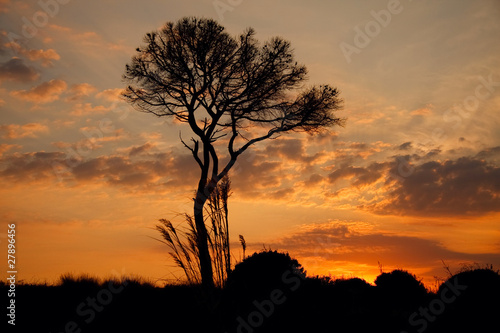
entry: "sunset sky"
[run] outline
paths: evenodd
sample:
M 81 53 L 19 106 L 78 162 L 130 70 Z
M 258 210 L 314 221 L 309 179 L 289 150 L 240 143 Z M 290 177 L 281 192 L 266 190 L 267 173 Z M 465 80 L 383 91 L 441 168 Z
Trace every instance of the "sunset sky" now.
M 260 41 L 279 35 L 292 43 L 297 61 L 308 67 L 308 84 L 330 84 L 340 89 L 345 108 L 337 116 L 347 118 L 346 125 L 318 135 L 291 134 L 258 145 L 242 156 L 233 170 L 229 217 L 234 258 L 242 258 L 237 235 L 243 235 L 249 246 L 247 253 L 267 248 L 290 252 L 311 275 L 358 276 L 372 283 L 382 265 L 385 272 L 399 267 L 413 272 L 432 288 L 435 276 L 447 277 L 442 260 L 454 270 L 471 263 L 500 265 L 500 2 L 496 0 L 307 1 L 219 0 L 177 1 L 165 0 L 56 0 L 26 1 L 0 0 L 0 243 L 6 253 L 7 224 L 16 223 L 19 278 L 32 282 L 55 281 L 62 273 L 89 273 L 104 277 L 117 273 L 139 275 L 155 280 L 183 278 L 168 256 L 166 246 L 152 239 L 160 236 L 153 228 L 160 218 L 171 219 L 178 226 L 184 221 L 175 214 L 191 211 L 193 194 L 198 177 L 198 166 L 179 140 L 179 133 L 189 139 L 189 129 L 168 119 L 140 113 L 119 99 L 123 71 L 145 34 L 188 15 L 217 19 L 234 37 L 253 26 Z

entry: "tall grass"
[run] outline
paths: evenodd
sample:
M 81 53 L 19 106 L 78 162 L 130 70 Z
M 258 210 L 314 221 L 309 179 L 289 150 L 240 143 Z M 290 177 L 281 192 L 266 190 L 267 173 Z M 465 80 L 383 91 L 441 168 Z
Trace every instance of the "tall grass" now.
M 205 222 L 208 232 L 209 249 L 212 261 L 212 266 L 214 274 L 214 285 L 218 287 L 223 287 L 228 276 L 231 271 L 231 261 L 229 235 L 228 210 L 228 199 L 230 195 L 230 179 L 226 176 L 220 181 L 207 201 L 205 208 Z M 160 224 L 156 225 L 156 230 L 160 232 L 162 238 L 161 242 L 167 245 L 170 249 L 170 255 L 178 267 L 182 268 L 189 284 L 201 284 L 201 271 L 199 259 L 199 251 L 197 245 L 197 233 L 193 216 L 184 212 L 183 217 L 185 221 L 185 225 L 179 228 L 174 226 L 170 220 L 162 219 L 159 220 Z

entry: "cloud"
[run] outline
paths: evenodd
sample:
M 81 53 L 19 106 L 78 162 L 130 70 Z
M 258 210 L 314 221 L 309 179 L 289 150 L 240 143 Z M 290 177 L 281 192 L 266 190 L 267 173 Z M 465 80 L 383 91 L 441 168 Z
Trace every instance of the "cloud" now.
M 278 190 L 265 193 L 265 197 L 274 200 L 281 200 L 290 198 L 290 196 L 294 194 L 295 190 L 293 187 L 288 187 L 290 188 L 285 188 Z
M 112 41 L 108 41 L 105 37 L 93 31 L 79 31 L 70 27 L 53 24 L 49 24 L 49 28 L 56 33 L 55 37 L 59 41 L 65 41 L 73 43 L 76 42 L 80 52 L 89 56 L 94 56 L 100 52 L 96 53 L 96 49 L 105 52 L 114 51 L 127 52 L 129 51 L 125 44 L 126 43 L 116 43 L 116 40 Z
M 312 162 L 321 156 L 321 152 L 311 156 L 307 155 L 306 148 L 304 144 L 304 140 L 296 139 L 277 139 L 279 140 L 270 141 L 265 149 L 265 153 L 272 157 L 279 157 L 286 160 L 302 162 Z
M 394 186 L 386 195 L 386 199 L 381 202 L 365 207 L 365 208 L 377 214 L 388 215 L 439 216 L 479 216 L 494 212 L 500 212 L 500 167 L 473 157 L 462 157 L 456 160 L 433 161 L 414 166 L 414 171 L 400 182 L 396 182 Z M 395 165 L 391 172 L 397 173 Z
M 148 142 L 143 145 L 139 146 L 135 146 L 131 148 L 129 152 L 129 156 L 134 156 L 143 154 L 149 152 L 152 148 L 156 147 L 154 146 L 156 145 Z
M 410 115 L 415 116 L 427 116 L 432 114 L 433 113 L 432 109 L 433 107 L 432 105 L 428 105 L 428 106 L 418 109 L 414 110 L 410 112 Z
M 0 177 L 5 181 L 9 180 L 14 182 L 25 183 L 41 182 L 56 178 L 55 177 L 55 171 L 60 164 L 64 163 L 65 154 L 61 152 L 34 152 L 22 154 L 18 153 L 5 156 L 0 159 Z
M 7 13 L 9 12 L 9 8 L 11 0 L 0 0 L 0 13 Z
M 265 155 L 255 154 L 250 153 L 245 156 L 242 155 L 237 162 L 237 163 L 230 172 L 230 176 L 233 178 L 232 186 L 237 193 L 239 197 L 248 198 L 255 198 L 259 197 L 263 198 L 266 192 L 279 189 L 282 184 L 282 179 L 284 175 L 280 171 L 282 163 L 278 161 L 268 161 Z
M 75 106 L 75 107 L 71 112 L 70 114 L 76 116 L 86 116 L 92 114 L 103 114 L 110 111 L 112 109 L 109 107 L 107 107 L 100 105 L 93 106 L 91 103 L 80 103 Z
M 74 101 L 78 101 L 88 96 L 98 90 L 92 85 L 87 83 L 82 83 L 80 84 L 73 84 L 70 88 L 68 92 L 69 96 L 66 99 L 66 101 L 70 102 Z
M 108 142 L 112 142 L 121 140 L 125 138 L 123 129 L 112 130 L 110 127 L 110 129 L 93 127 L 81 127 L 80 131 L 84 138 L 75 143 L 61 142 L 63 141 L 52 142 L 52 145 L 60 149 L 65 149 L 71 152 L 72 155 L 76 155 L 80 158 L 86 156 L 92 151 L 99 149 L 103 147 L 103 143 Z
M 492 163 L 498 164 L 500 161 L 500 146 L 495 147 L 487 148 L 478 153 L 475 157 L 476 158 L 482 160 L 486 160 Z
M 100 92 L 96 95 L 96 97 L 112 102 L 121 100 L 121 94 L 123 91 L 123 89 L 119 88 L 115 88 L 113 89 L 107 89 Z
M 334 205 L 343 205 L 368 211 L 380 215 L 439 217 L 446 216 L 455 217 L 480 216 L 500 211 L 500 168 L 497 164 L 500 160 L 500 147 L 489 148 L 473 155 L 466 156 L 455 150 L 443 151 L 438 148 L 413 148 L 411 141 L 392 148 L 396 151 L 404 150 L 410 154 L 384 157 L 380 162 L 359 161 L 355 163 L 345 163 L 350 159 L 346 156 L 341 165 L 330 167 L 322 167 L 322 171 L 330 171 L 326 176 L 323 172 L 314 172 L 300 183 L 311 191 L 315 188 L 333 200 Z
M 194 188 L 194 184 L 186 184 L 185 179 L 194 179 L 195 174 L 191 156 L 187 155 L 176 156 L 171 154 L 160 153 L 144 156 L 139 159 L 134 159 L 129 156 L 120 155 L 110 156 L 103 156 L 96 158 L 87 160 L 75 166 L 72 170 L 72 174 L 78 182 L 85 183 L 102 180 L 111 185 L 139 189 L 147 191 L 165 190 L 167 189 L 172 190 L 184 188 Z
M 352 179 L 351 184 L 358 187 L 370 185 L 385 176 L 384 170 L 386 169 L 387 165 L 386 163 L 379 163 L 375 162 L 366 167 L 356 167 L 344 165 L 328 175 L 328 179 L 330 183 L 335 184 L 338 180 L 343 179 Z
M 2 138 L 7 139 L 31 138 L 37 138 L 39 134 L 44 133 L 49 133 L 49 128 L 45 125 L 37 123 L 27 123 L 29 124 L 21 125 L 14 124 L 8 125 L 0 125 L 0 133 L 3 133 Z
M 179 190 L 184 199 L 187 191 L 195 188 L 195 183 L 185 181 L 188 179 L 196 179 L 199 175 L 198 169 L 190 154 L 180 154 L 175 151 L 164 153 L 153 152 L 154 147 L 147 143 L 141 146 L 134 146 L 127 149 L 120 154 L 88 158 L 88 147 L 80 147 L 62 142 L 56 142 L 52 144 L 62 150 L 58 152 L 38 152 L 6 154 L 0 158 L 0 177 L 4 182 L 8 181 L 19 184 L 29 184 L 33 182 L 50 181 L 56 182 L 61 181 L 63 185 L 74 186 L 91 184 L 124 188 L 128 191 L 138 191 L 152 193 L 167 192 L 173 195 Z
M 412 142 L 406 142 L 402 144 L 397 148 L 400 150 L 408 150 L 412 148 Z
M 53 49 L 49 49 L 45 50 L 41 49 L 37 50 L 31 49 L 27 49 L 18 44 L 19 43 L 11 42 L 4 45 L 10 48 L 17 54 L 25 57 L 32 61 L 36 61 L 40 60 L 43 66 L 46 67 L 52 66 L 54 60 L 60 60 L 59 54 Z
M 58 100 L 61 94 L 66 90 L 67 86 L 66 82 L 62 80 L 55 79 L 43 83 L 29 90 L 22 90 L 10 92 L 12 96 L 20 99 L 34 103 L 41 104 L 49 103 Z
M 36 80 L 39 78 L 39 74 L 34 68 L 29 66 L 25 64 L 23 60 L 18 58 L 13 58 L 8 61 L 4 63 L 0 63 L 0 80 L 8 80 L 22 82 L 31 82 Z
M 22 148 L 22 146 L 15 144 L 0 144 L 0 157 L 5 153 L 10 150 L 16 148 Z

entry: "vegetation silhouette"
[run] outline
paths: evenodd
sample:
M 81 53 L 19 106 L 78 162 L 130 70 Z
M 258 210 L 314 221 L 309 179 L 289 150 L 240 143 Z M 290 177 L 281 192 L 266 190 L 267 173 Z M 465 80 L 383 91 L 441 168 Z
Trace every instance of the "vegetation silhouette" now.
M 162 29 L 147 34 L 144 38 L 145 45 L 137 48 L 137 53 L 126 67 L 124 79 L 130 84 L 122 96 L 140 111 L 160 117 L 173 117 L 177 122 L 187 124 L 192 135 L 190 145 L 181 139 L 184 146 L 189 150 L 200 169 L 193 209 L 194 222 L 202 285 L 209 289 L 214 285 L 212 261 L 209 248 L 209 239 L 204 217 L 204 206 L 219 182 L 233 167 L 240 156 L 252 145 L 289 132 L 302 132 L 313 133 L 335 125 L 343 125 L 343 120 L 335 116 L 334 112 L 342 108 L 338 90 L 328 85 L 314 86 L 298 91 L 306 80 L 307 68 L 295 61 L 291 44 L 280 37 L 275 37 L 261 45 L 257 42 L 254 29 L 248 29 L 238 37 L 230 36 L 221 25 L 211 19 L 187 17 L 175 22 L 169 22 Z
M 390 302 L 398 303 L 402 308 L 410 308 L 426 300 L 427 290 L 421 281 L 413 274 L 407 271 L 398 269 L 388 273 L 381 273 L 374 282 L 378 290 L 385 295 L 386 299 Z
M 231 194 L 231 182 L 227 174 L 218 184 L 208 199 L 205 207 L 206 213 L 206 218 L 205 222 L 209 227 L 207 234 L 209 245 L 209 250 L 214 273 L 213 279 L 215 287 L 223 287 L 227 278 L 231 271 L 231 261 L 229 235 L 228 208 L 228 200 Z M 167 245 L 170 249 L 169 253 L 178 267 L 181 267 L 189 284 L 198 284 L 202 282 L 201 267 L 197 242 L 198 237 L 193 216 L 188 214 L 182 214 L 185 220 L 187 226 L 175 227 L 170 220 L 162 219 L 159 220 L 160 224 L 156 225 L 156 230 L 160 232 L 162 239 L 156 239 Z
M 16 327 L 19 331 L 62 332 L 194 332 L 254 333 L 259 332 L 432 332 L 468 332 L 499 331 L 498 314 L 500 310 L 500 274 L 491 267 L 469 267 L 451 276 L 434 292 L 428 291 L 412 273 L 400 269 L 379 275 L 374 286 L 359 278 L 339 279 L 317 276 L 307 277 L 303 267 L 286 253 L 264 251 L 250 256 L 236 266 L 224 288 L 217 290 L 209 300 L 198 285 L 167 285 L 160 287 L 151 282 L 132 277 L 124 277 L 101 280 L 88 275 L 81 276 L 63 275 L 57 285 L 20 283 L 16 288 Z M 0 281 L 0 292 L 6 293 L 9 286 Z
M 440 286 L 437 295 L 442 294 L 447 289 L 458 286 L 462 286 L 467 289 L 458 291 L 459 295 L 454 295 L 448 291 L 447 297 L 457 296 L 455 300 L 446 306 L 442 314 L 433 322 L 429 323 L 429 332 L 490 332 L 500 331 L 500 323 L 499 319 L 500 309 L 500 276 L 498 271 L 494 271 L 492 267 L 488 268 L 472 268 L 470 267 L 452 276 Z

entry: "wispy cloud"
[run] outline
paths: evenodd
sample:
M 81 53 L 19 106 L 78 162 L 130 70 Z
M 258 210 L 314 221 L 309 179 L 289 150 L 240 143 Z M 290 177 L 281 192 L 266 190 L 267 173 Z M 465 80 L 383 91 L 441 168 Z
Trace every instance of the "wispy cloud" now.
M 49 49 L 45 50 L 41 49 L 27 49 L 15 42 L 11 42 L 4 45 L 9 48 L 10 48 L 17 54 L 25 57 L 31 61 L 40 61 L 44 67 L 49 67 L 54 65 L 53 61 L 60 60 L 60 55 L 53 49 Z
M 77 41 L 80 49 L 85 52 L 94 51 L 92 55 L 96 55 L 95 52 L 96 49 L 104 51 L 123 51 L 127 49 L 125 46 L 115 41 L 110 41 L 97 32 L 88 30 L 86 31 L 79 30 L 72 27 L 53 24 L 49 25 L 49 27 L 56 36 L 58 41 L 64 41 L 73 43 Z
M 67 86 L 66 82 L 62 80 L 57 79 L 53 79 L 36 86 L 29 90 L 20 90 L 11 92 L 11 96 L 33 103 L 39 104 L 43 104 L 52 102 L 58 100 L 61 94 L 66 90 Z
M 10 150 L 13 149 L 17 148 L 18 149 L 22 148 L 22 146 L 17 144 L 8 144 L 2 143 L 4 144 L 0 144 L 0 157 L 5 153 Z
M 40 134 L 49 132 L 49 128 L 45 125 L 38 123 L 27 123 L 29 124 L 19 125 L 15 124 L 7 125 L 0 125 L 0 133 L 3 133 L 1 138 L 8 139 L 13 139 L 28 138 L 26 137 L 33 138 L 37 138 Z
M 120 96 L 123 91 L 124 90 L 120 88 L 117 88 L 113 89 L 107 89 L 100 92 L 96 95 L 96 97 L 112 102 L 121 100 L 120 97 Z
M 74 116 L 87 116 L 93 114 L 103 114 L 110 111 L 111 109 L 112 108 L 106 106 L 100 105 L 93 105 L 90 103 L 79 103 L 74 106 L 74 107 L 70 114 Z
M 78 84 L 72 84 L 68 91 L 68 95 L 69 95 L 65 100 L 69 102 L 80 101 L 84 98 L 89 96 L 97 91 L 97 88 L 92 85 L 88 83 L 82 83 Z

